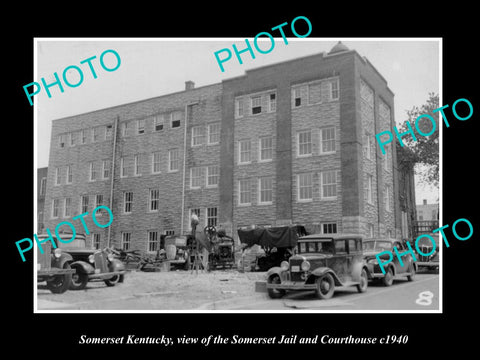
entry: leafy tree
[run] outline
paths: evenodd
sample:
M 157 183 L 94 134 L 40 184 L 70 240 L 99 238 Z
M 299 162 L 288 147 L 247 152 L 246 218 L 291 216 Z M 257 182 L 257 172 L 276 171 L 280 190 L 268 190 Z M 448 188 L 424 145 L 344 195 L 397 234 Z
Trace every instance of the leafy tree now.
M 416 137 L 416 141 L 409 135 L 402 137 L 402 141 L 411 151 L 409 153 L 410 161 L 424 166 L 418 167 L 421 183 L 432 185 L 438 188 L 439 178 L 439 129 L 442 123 L 439 124 L 440 115 L 439 112 L 433 113 L 433 110 L 439 108 L 439 95 L 434 93 L 429 93 L 429 97 L 425 103 L 419 107 L 415 106 L 410 110 L 406 111 L 408 119 Z M 416 119 L 420 116 L 426 114 L 430 115 L 435 121 L 435 126 L 428 117 L 423 117 L 419 119 L 417 126 L 421 133 L 427 134 L 434 130 L 432 134 L 428 136 L 424 136 L 419 133 L 415 126 Z M 408 128 L 405 122 L 400 125 L 399 130 L 400 133 L 406 132 Z

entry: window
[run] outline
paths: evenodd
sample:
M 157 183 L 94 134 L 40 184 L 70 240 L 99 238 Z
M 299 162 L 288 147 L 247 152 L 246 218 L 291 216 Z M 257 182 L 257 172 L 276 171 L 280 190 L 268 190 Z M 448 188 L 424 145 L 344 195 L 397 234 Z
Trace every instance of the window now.
M 103 205 L 104 205 L 104 198 L 103 194 L 97 194 L 95 197 L 95 207 L 97 207 Z M 98 212 L 97 213 L 98 215 Z
M 158 249 L 159 244 L 158 239 L 158 232 L 156 231 L 149 231 L 148 234 L 148 238 L 147 251 L 152 252 L 156 252 Z
M 259 179 L 259 204 L 270 204 L 272 203 L 273 193 L 273 182 L 272 177 L 263 177 Z
M 133 200 L 133 192 L 124 192 L 124 206 L 123 211 L 126 215 L 127 214 L 132 212 Z
M 235 100 L 235 118 L 240 118 L 244 116 L 243 102 L 243 98 L 239 98 Z
M 312 154 L 312 147 L 311 132 L 312 131 L 308 130 L 306 131 L 302 131 L 297 133 L 298 141 L 298 156 L 307 156 Z
M 94 127 L 92 130 L 92 142 L 97 142 L 99 139 L 99 127 Z
M 181 123 L 182 114 L 184 114 L 180 111 L 176 111 L 172 113 L 171 118 L 171 128 L 175 128 L 180 127 Z
M 259 139 L 259 161 L 268 161 L 273 159 L 273 138 L 271 137 L 264 137 Z
M 149 194 L 149 211 L 158 211 L 159 209 L 159 196 L 160 192 L 159 189 L 150 189 Z
M 201 167 L 194 167 L 192 168 L 191 169 L 191 177 L 190 188 L 199 188 L 204 184 L 203 177 L 203 168 Z
M 77 134 L 76 132 L 73 132 L 69 133 L 70 142 L 70 146 L 75 146 L 77 142 Z
M 251 97 L 251 113 L 254 114 L 258 114 L 262 112 L 262 97 L 260 96 L 254 96 L 256 97 Z
M 127 177 L 128 175 L 127 159 L 124 157 L 123 156 L 120 160 L 120 164 L 121 170 L 120 177 Z
M 60 200 L 58 199 L 53 199 L 52 204 L 52 218 L 58 218 L 59 216 L 59 204 Z
M 298 87 L 293 89 L 294 105 L 294 107 L 298 107 L 302 105 L 302 103 L 301 92 L 302 92 L 300 87 Z
M 122 239 L 121 244 L 122 250 L 129 250 L 131 245 L 131 233 L 127 232 L 122 232 Z
M 250 183 L 250 179 L 241 179 L 243 180 L 239 180 L 239 205 L 250 205 L 251 203 L 251 194 Z
M 208 144 L 215 144 L 220 142 L 220 123 L 214 123 L 208 125 Z
M 62 181 L 61 174 L 61 169 L 57 167 L 56 169 L 55 167 L 55 185 L 60 185 Z
M 324 199 L 332 199 L 336 198 L 337 194 L 337 173 L 336 169 L 331 171 L 325 171 L 321 172 L 321 198 Z
M 308 87 L 308 103 L 311 104 L 316 104 L 321 102 L 321 84 L 322 83 L 318 82 L 317 83 L 309 84 Z
M 85 195 L 81 196 L 81 213 L 83 213 L 88 212 L 89 202 L 89 197 L 88 195 Z
M 390 159 L 391 155 L 390 154 L 391 148 L 391 144 L 387 144 L 386 147 L 384 144 L 385 149 L 384 160 L 384 166 L 386 171 L 390 172 L 390 168 L 389 163 L 390 165 Z
M 336 241 L 335 242 L 335 253 L 337 254 L 342 253 L 346 253 L 346 240 L 338 240 Z
M 108 179 L 110 176 L 110 169 L 111 165 L 110 164 L 110 160 L 104 160 L 103 163 L 102 168 L 103 166 L 103 179 Z
M 335 80 L 330 82 L 330 99 L 333 100 L 337 100 L 339 97 L 339 83 L 338 79 Z
M 390 196 L 391 190 L 390 185 L 386 185 L 385 188 L 384 197 L 385 195 L 385 210 L 390 212 L 391 211 L 390 200 Z
M 89 179 L 90 181 L 94 181 L 98 178 L 97 177 L 96 167 L 94 162 L 90 162 L 89 165 Z
M 86 142 L 87 135 L 87 131 L 86 129 L 82 129 L 80 132 L 80 144 L 85 144 Z
M 275 112 L 276 110 L 276 93 L 273 93 L 269 94 L 269 107 L 268 111 L 271 112 Z
M 251 143 L 249 139 L 247 140 L 241 140 L 238 142 L 239 148 L 239 164 L 250 163 L 251 159 Z
M 95 234 L 92 234 L 92 244 L 95 249 L 100 249 L 101 247 L 101 235 L 97 233 L 93 233 Z
M 308 173 L 304 174 L 300 174 L 297 176 L 298 188 L 298 200 L 301 201 L 308 201 L 313 200 L 313 177 L 312 173 Z
M 365 199 L 368 203 L 372 204 L 373 202 L 373 196 L 372 192 L 373 188 L 373 176 L 369 174 L 367 174 L 367 179 L 365 197 L 366 197 Z
M 144 134 L 145 132 L 145 119 L 141 119 L 137 120 L 137 134 Z
M 164 126 L 164 114 L 159 114 L 161 115 L 154 116 L 154 125 L 155 131 L 159 131 L 163 130 Z
M 365 141 L 364 148 L 365 156 L 367 159 L 371 159 L 372 152 L 371 151 L 371 135 L 368 133 L 366 133 L 365 136 Z
M 160 173 L 161 169 L 161 165 L 160 158 L 161 160 L 161 155 L 160 151 L 159 151 L 152 153 L 152 173 Z
M 328 127 L 330 128 L 325 128 L 321 129 L 321 153 L 330 153 L 335 152 L 335 128 L 333 127 Z
M 194 126 L 196 127 L 192 127 L 192 146 L 196 146 L 200 145 L 204 143 L 204 136 L 205 138 L 204 131 L 204 127 L 202 126 Z
M 217 165 L 212 165 L 207 167 L 207 187 L 215 187 L 218 185 L 219 181 L 219 166 Z
M 66 135 L 64 134 L 60 135 L 59 134 L 58 140 L 59 138 L 59 142 L 58 144 L 60 148 L 64 148 L 66 144 Z
M 113 133 L 113 126 L 111 125 L 107 125 L 105 128 L 105 140 L 106 140 L 112 137 Z
M 323 234 L 332 234 L 337 233 L 337 224 L 335 223 L 323 223 L 321 226 L 322 235 Z
M 209 207 L 211 208 L 207 208 L 207 226 L 217 226 L 218 216 L 218 212 L 217 207 Z
M 141 174 L 140 166 L 141 160 L 141 155 L 135 155 L 134 158 L 134 175 L 136 176 L 140 176 Z
M 41 179 L 40 186 L 40 196 L 45 196 L 46 192 L 46 189 L 47 179 L 48 178 L 44 177 Z
M 73 176 L 72 165 L 68 165 L 67 168 L 67 175 L 66 182 L 67 184 L 71 184 L 73 180 Z
M 121 130 L 122 137 L 126 137 L 130 135 L 130 127 L 129 122 L 123 122 L 121 125 L 122 132 Z
M 72 216 L 72 198 L 65 198 L 65 209 L 63 213 L 64 217 L 68 217 Z
M 171 172 L 180 170 L 179 169 L 180 160 L 179 157 L 179 150 L 177 149 L 173 149 L 169 150 L 169 171 Z

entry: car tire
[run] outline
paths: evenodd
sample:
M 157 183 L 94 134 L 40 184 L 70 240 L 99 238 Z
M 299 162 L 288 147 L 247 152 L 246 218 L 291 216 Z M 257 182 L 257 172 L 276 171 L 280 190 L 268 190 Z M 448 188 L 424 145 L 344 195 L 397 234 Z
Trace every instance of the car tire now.
M 356 285 L 357 289 L 358 292 L 361 293 L 365 292 L 367 290 L 368 286 L 368 275 L 366 270 L 364 269 L 363 268 L 361 273 L 360 280 L 360 284 Z
M 415 267 L 413 263 L 410 264 L 409 273 L 411 273 L 407 276 L 407 280 L 409 281 L 413 281 L 415 278 L 415 273 L 416 275 L 415 268 Z
M 315 291 L 316 295 L 319 299 L 328 299 L 332 297 L 333 295 L 335 290 L 335 286 L 333 276 L 329 273 L 324 274 L 326 275 L 321 276 L 316 279 L 316 287 Z
M 112 287 L 116 285 L 116 284 L 120 282 L 120 277 L 123 275 L 116 275 L 109 279 L 105 279 L 104 281 L 107 286 Z
M 76 266 L 73 267 L 76 271 L 72 276 L 70 287 L 70 290 L 75 290 L 75 291 L 79 290 L 83 290 L 86 286 L 88 282 L 88 276 L 86 273 L 82 272 L 80 267 Z
M 56 276 L 51 280 L 47 280 L 47 287 L 52 293 L 56 294 L 60 294 L 66 292 L 69 288 L 71 283 L 72 275 L 71 273 L 63 275 Z M 66 262 L 63 267 L 63 269 L 71 269 L 70 265 Z
M 389 267 L 385 275 L 382 279 L 382 282 L 384 286 L 388 287 L 392 285 L 393 283 L 394 275 L 392 267 Z
M 268 288 L 267 290 L 269 297 L 273 299 L 277 299 L 283 297 L 286 293 L 286 291 L 282 289 L 274 289 Z M 277 275 L 272 275 L 267 281 L 268 283 L 275 284 L 280 284 L 281 282 L 281 280 L 279 276 Z

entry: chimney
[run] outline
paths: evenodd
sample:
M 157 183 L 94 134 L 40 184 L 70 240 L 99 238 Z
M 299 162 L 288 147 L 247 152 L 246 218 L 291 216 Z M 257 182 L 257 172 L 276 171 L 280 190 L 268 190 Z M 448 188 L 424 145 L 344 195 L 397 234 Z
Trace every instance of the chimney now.
M 195 85 L 195 83 L 194 82 L 189 80 L 190 81 L 186 81 L 185 84 L 185 90 L 189 90 L 194 89 Z
M 423 199 L 423 205 L 427 205 L 427 199 Z

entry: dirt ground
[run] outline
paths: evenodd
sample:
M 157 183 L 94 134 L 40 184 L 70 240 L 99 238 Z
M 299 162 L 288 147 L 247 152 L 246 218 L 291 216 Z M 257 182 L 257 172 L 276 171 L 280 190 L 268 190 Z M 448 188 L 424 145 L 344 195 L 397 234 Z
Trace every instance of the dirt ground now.
M 180 270 L 165 272 L 151 272 L 131 271 L 126 274 L 124 282 L 108 288 L 103 281 L 89 282 L 85 290 L 75 291 L 69 290 L 62 294 L 52 294 L 46 287 L 45 283 L 38 283 L 38 309 L 54 309 L 104 310 L 189 310 L 211 308 L 215 302 L 226 300 L 234 301 L 239 298 L 255 295 L 255 281 L 266 279 L 264 272 L 240 272 L 235 269 L 230 270 L 217 270 L 209 272 Z

